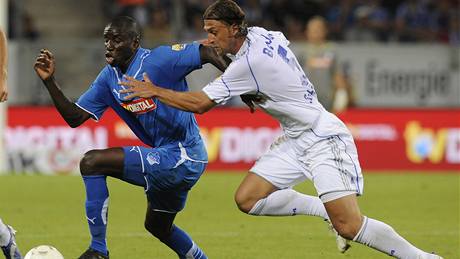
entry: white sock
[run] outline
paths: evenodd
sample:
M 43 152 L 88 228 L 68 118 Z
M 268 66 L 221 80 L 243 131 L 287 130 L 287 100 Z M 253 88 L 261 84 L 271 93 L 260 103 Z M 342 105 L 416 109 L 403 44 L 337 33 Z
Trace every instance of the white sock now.
M 354 237 L 353 241 L 366 245 L 396 258 L 408 259 L 429 258 L 430 254 L 424 252 L 411 244 L 397 233 L 392 227 L 382 222 L 370 218 L 364 217 L 363 224 L 357 235 Z
M 295 191 L 291 189 L 284 189 L 273 192 L 265 198 L 260 200 L 254 205 L 249 214 L 254 215 L 281 216 L 308 215 L 318 216 L 328 220 L 327 212 L 321 200 L 317 197 L 306 195 Z
M 1 219 L 0 220 L 0 246 L 4 246 L 8 245 L 9 241 L 10 241 L 11 235 L 7 226 L 3 223 Z

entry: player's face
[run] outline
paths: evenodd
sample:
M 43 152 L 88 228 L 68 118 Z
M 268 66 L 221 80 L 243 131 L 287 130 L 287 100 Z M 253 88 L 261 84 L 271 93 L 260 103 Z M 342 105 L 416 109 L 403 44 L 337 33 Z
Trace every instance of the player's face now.
M 118 67 L 122 67 L 127 65 L 130 61 L 139 45 L 138 40 L 134 38 L 128 34 L 123 32 L 119 29 L 108 24 L 104 31 L 104 39 L 106 52 L 105 53 L 106 61 L 109 65 Z
M 233 25 L 229 25 L 223 22 L 216 20 L 204 20 L 204 29 L 208 34 L 208 41 L 211 45 L 213 47 L 217 48 L 223 55 L 228 53 L 232 54 L 236 54 L 238 50 L 237 45 L 236 36 L 238 32 L 238 28 Z

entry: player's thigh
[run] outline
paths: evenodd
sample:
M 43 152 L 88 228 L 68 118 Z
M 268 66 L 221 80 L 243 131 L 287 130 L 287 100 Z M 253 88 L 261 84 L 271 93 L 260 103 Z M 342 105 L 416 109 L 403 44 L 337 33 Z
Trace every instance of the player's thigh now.
M 268 196 L 270 194 L 278 189 L 271 183 L 262 177 L 254 173 L 249 172 L 245 177 L 239 186 L 235 194 L 235 199 L 236 203 L 240 206 L 247 206 L 251 208 L 257 201 Z
M 268 151 L 258 159 L 250 171 L 266 181 L 278 189 L 282 189 L 289 188 L 307 179 L 304 169 L 300 166 L 291 142 L 292 140 L 284 136 L 281 137 L 273 143 Z M 250 182 L 252 178 L 256 177 L 247 176 L 251 177 L 246 181 Z M 249 185 L 247 183 L 243 182 L 245 185 Z
M 143 184 L 149 202 L 153 210 L 169 212 L 170 213 L 176 213 L 184 208 L 187 197 L 189 191 L 198 180 L 204 171 L 206 163 L 184 160 L 181 155 L 181 150 L 179 146 L 172 146 L 155 148 L 139 147 L 125 147 L 126 156 L 125 173 L 125 179 L 131 181 Z
M 204 171 L 206 164 L 189 161 L 185 161 L 184 163 L 176 167 L 168 169 L 164 169 L 156 171 L 149 171 L 147 175 L 147 185 L 146 192 L 147 198 L 153 210 L 163 212 L 172 213 L 176 213 L 182 210 L 185 206 L 188 194 L 190 190 L 198 180 L 201 175 Z
M 320 140 L 305 153 L 307 163 L 312 176 L 312 180 L 319 196 L 323 202 L 327 202 L 333 200 L 352 194 L 362 195 L 363 189 L 363 180 L 355 146 L 351 137 L 345 136 L 331 136 L 331 137 Z
M 125 157 L 123 149 L 119 147 L 114 147 L 116 148 L 112 148 L 97 150 L 91 150 L 85 153 L 83 157 L 80 162 L 80 170 L 83 175 L 105 175 L 117 178 L 122 178 Z

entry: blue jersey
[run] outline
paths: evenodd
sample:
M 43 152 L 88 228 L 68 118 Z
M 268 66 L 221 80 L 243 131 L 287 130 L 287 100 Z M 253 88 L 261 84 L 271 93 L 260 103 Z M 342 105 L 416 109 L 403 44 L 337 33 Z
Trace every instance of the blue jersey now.
M 183 111 L 164 104 L 154 98 L 137 98 L 126 101 L 122 98 L 127 94 L 120 94 L 119 90 L 124 89 L 124 86 L 119 85 L 120 81 L 125 80 L 123 74 L 119 68 L 107 65 L 100 73 L 89 89 L 79 98 L 77 105 L 90 114 L 95 120 L 99 120 L 109 106 L 121 117 L 140 140 L 147 145 L 153 147 L 159 147 L 180 142 L 184 147 L 191 146 L 202 142 L 197 124 L 193 113 Z M 181 44 L 170 46 L 161 46 L 151 50 L 139 48 L 136 53 L 134 58 L 125 74 L 133 77 L 139 80 L 143 80 L 143 73 L 147 73 L 149 79 L 157 85 L 177 91 L 188 91 L 188 86 L 184 77 L 195 69 L 202 68 L 198 43 L 193 44 Z M 207 160 L 206 153 L 194 158 Z

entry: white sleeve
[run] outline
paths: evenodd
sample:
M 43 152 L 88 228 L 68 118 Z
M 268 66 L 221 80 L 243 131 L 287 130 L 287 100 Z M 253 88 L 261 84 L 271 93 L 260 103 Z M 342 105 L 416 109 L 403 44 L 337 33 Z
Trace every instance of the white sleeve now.
M 219 104 L 224 103 L 232 97 L 237 96 L 244 94 L 251 93 L 255 93 L 257 90 L 257 86 L 250 67 L 246 57 L 241 57 L 240 59 L 233 62 L 230 65 L 222 75 L 211 82 L 202 89 L 207 95 L 210 99 Z

